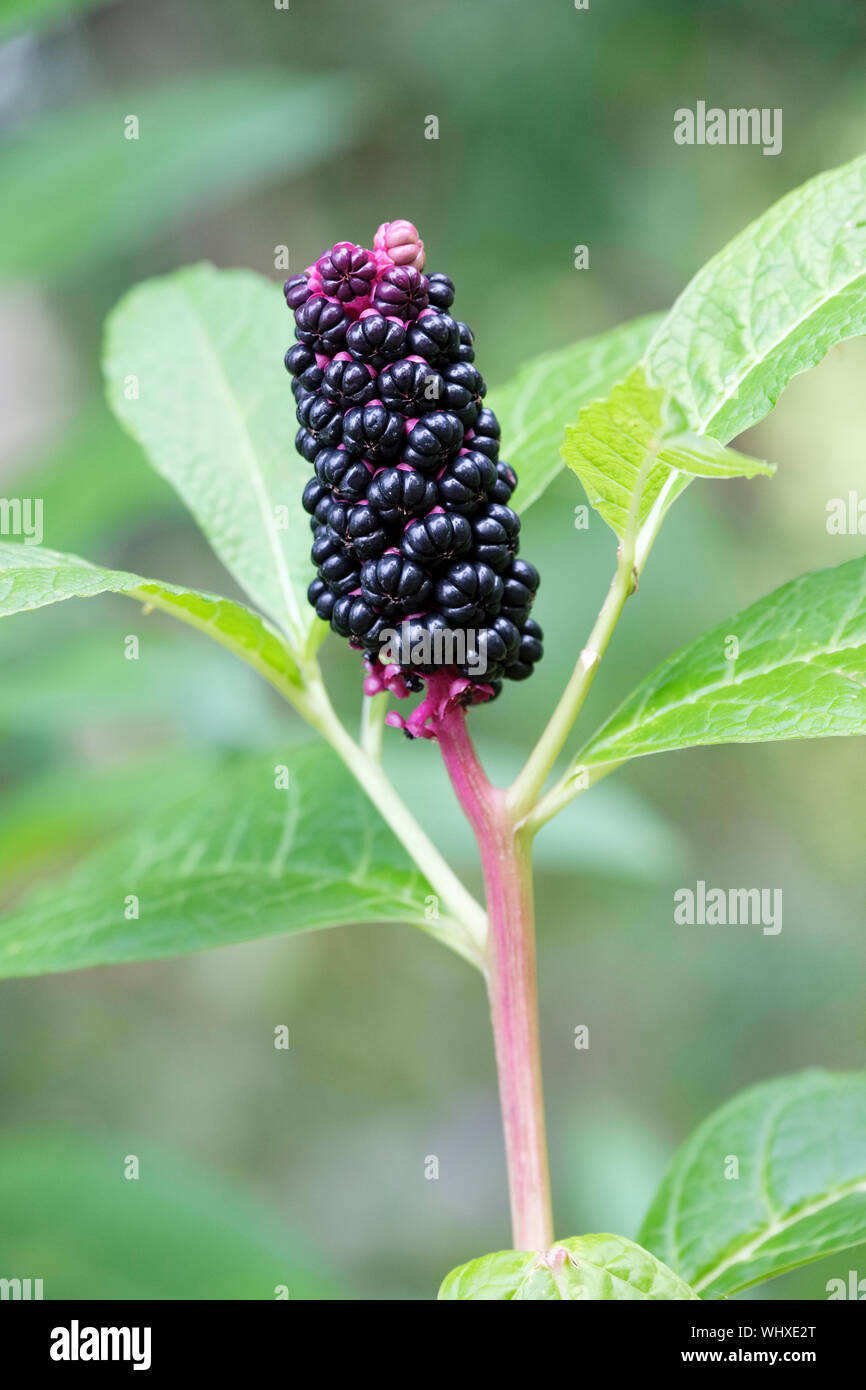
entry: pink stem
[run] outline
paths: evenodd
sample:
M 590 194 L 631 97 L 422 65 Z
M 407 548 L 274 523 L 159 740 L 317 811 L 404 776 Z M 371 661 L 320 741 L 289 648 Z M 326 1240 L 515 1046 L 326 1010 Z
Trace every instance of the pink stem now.
M 446 767 L 462 807 L 472 826 L 480 849 L 489 914 L 488 983 L 506 1151 L 514 1248 L 520 1250 L 547 1250 L 553 1245 L 553 1233 L 539 1040 L 530 841 L 516 830 L 507 812 L 505 793 L 489 783 L 466 730 L 465 711 L 460 705 L 445 706 L 435 724 Z

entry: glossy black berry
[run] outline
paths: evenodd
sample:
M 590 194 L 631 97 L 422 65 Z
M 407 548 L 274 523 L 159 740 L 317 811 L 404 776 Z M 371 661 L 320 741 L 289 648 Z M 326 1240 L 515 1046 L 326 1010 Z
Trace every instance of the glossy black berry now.
M 378 313 L 370 313 L 351 325 L 346 332 L 346 347 L 353 358 L 377 369 L 406 355 L 407 334 L 403 324 Z
M 311 555 L 314 565 L 321 569 L 330 559 L 344 555 L 346 548 L 342 540 L 329 525 L 323 525 L 318 528 L 314 534 L 314 538 Z
M 396 266 L 384 272 L 376 287 L 373 297 L 373 308 L 383 314 L 398 317 L 405 322 L 415 320 L 428 305 L 428 279 L 412 266 Z
M 405 620 L 396 627 L 392 645 L 399 664 L 409 666 L 420 672 L 435 672 L 441 665 L 435 659 L 427 662 L 423 654 L 430 653 L 435 657 L 438 645 L 445 655 L 448 650 L 444 644 L 449 640 L 451 630 L 441 614 L 434 611 L 417 618 Z
M 503 575 L 502 614 L 521 628 L 528 617 L 538 585 L 539 579 L 538 573 L 532 565 L 518 558 L 514 560 Z
M 473 427 L 480 413 L 482 400 L 486 390 L 486 386 L 480 374 L 472 364 L 467 362 L 456 362 L 443 369 L 443 389 L 442 400 L 443 408 L 456 414 L 466 428 Z
M 486 407 L 482 407 L 472 427 L 471 447 L 485 453 L 496 462 L 498 458 L 500 445 L 500 426 L 494 413 Z
M 503 504 L 508 504 L 516 486 L 517 480 L 515 472 L 507 462 L 500 460 L 495 463 L 496 473 L 496 480 L 490 491 L 489 496 L 491 501 Z
M 324 376 L 323 370 L 314 364 L 308 367 L 294 379 L 290 385 L 298 405 L 306 396 L 318 394 L 322 384 Z
M 385 406 L 407 417 L 416 417 L 438 409 L 443 391 L 442 378 L 428 363 L 403 359 L 381 370 L 376 385 L 376 394 Z
M 321 483 L 317 477 L 313 477 L 307 482 L 302 495 L 302 506 L 310 515 L 314 515 L 317 507 L 322 499 L 330 497 L 329 489 Z
M 307 592 L 308 600 L 315 610 L 318 617 L 326 621 L 330 620 L 336 600 L 336 596 L 324 581 L 318 577 L 310 583 Z
M 401 456 L 403 461 L 423 473 L 430 475 L 438 473 L 451 458 L 456 455 L 463 442 L 464 434 L 463 426 L 457 416 L 450 412 L 439 410 L 426 414 L 409 432 Z
M 329 558 L 319 568 L 318 573 L 336 595 L 351 594 L 358 590 L 360 585 L 360 570 L 356 558 L 346 550 Z
M 301 274 L 287 279 L 284 285 L 284 294 L 288 306 L 292 311 L 296 310 L 310 298 L 311 294 L 307 274 Z
M 543 631 L 533 619 L 527 619 L 523 624 L 520 643 L 517 655 L 507 666 L 506 675 L 513 680 L 525 680 L 532 674 L 533 668 L 543 655 Z
M 375 640 L 387 625 L 387 620 L 375 611 L 363 597 L 353 596 L 345 618 L 346 625 L 348 629 L 348 635 L 361 644 L 367 643 Z
M 297 418 L 302 425 L 318 442 L 319 448 L 334 447 L 342 441 L 343 433 L 343 417 L 338 407 L 319 395 L 306 395 L 297 407 Z
M 437 487 L 432 479 L 409 467 L 397 466 L 380 470 L 370 483 L 367 494 L 369 502 L 375 507 L 386 524 L 402 528 L 410 520 L 425 514 L 435 506 L 438 500 Z
M 458 341 L 451 360 L 473 363 L 475 358 L 474 336 L 470 328 L 465 323 L 458 321 Z
M 298 452 L 312 464 L 322 446 L 316 436 L 302 427 L 297 432 L 295 436 L 295 446 Z
M 339 544 L 351 552 L 359 563 L 382 554 L 388 542 L 384 524 L 375 509 L 365 502 L 355 504 L 334 502 L 328 517 L 328 530 Z
M 315 295 L 308 299 L 295 311 L 296 331 L 299 341 L 321 355 L 332 356 L 345 348 L 347 328 L 349 321 L 341 306 L 321 295 Z
M 472 528 L 475 556 L 489 565 L 500 574 L 507 569 L 518 549 L 518 535 L 520 528 L 520 519 L 512 509 L 502 504 L 491 503 L 483 514 L 472 518 Z
M 432 591 L 432 584 L 425 570 L 413 561 L 398 553 L 388 553 L 377 560 L 368 561 L 361 568 L 361 590 L 363 598 L 378 613 L 390 619 L 397 620 L 408 614 L 418 612 L 428 607 Z
M 498 614 L 503 594 L 503 581 L 488 565 L 474 561 L 464 561 L 450 566 L 436 584 L 435 593 L 436 607 L 453 628 L 473 627 L 484 622 Z
M 287 371 L 294 377 L 298 376 L 308 368 L 315 365 L 315 354 L 310 348 L 303 344 L 297 343 L 286 352 L 284 361 Z
M 355 600 L 351 594 L 345 593 L 336 598 L 332 610 L 330 621 L 332 629 L 340 636 L 349 637 L 350 631 L 348 619 L 350 611 Z
M 404 437 L 404 422 L 401 415 L 387 409 L 384 405 L 375 403 L 362 407 L 351 408 L 343 417 L 343 439 L 345 444 L 373 464 L 390 462 L 399 453 Z
M 342 449 L 326 448 L 317 453 L 314 463 L 317 479 L 327 488 L 336 500 L 352 502 L 359 502 L 365 498 L 372 476 L 372 469 L 359 457 Z
M 430 305 L 441 310 L 446 310 L 453 304 L 455 293 L 454 284 L 448 276 L 440 273 L 433 273 L 428 278 L 428 296 Z
M 444 568 L 455 558 L 468 552 L 472 546 L 472 532 L 469 521 L 459 513 L 433 512 L 425 517 L 411 522 L 404 532 L 401 543 L 402 553 L 422 566 L 431 570 Z
M 344 411 L 354 406 L 364 406 L 376 395 L 376 376 L 368 366 L 359 362 L 342 358 L 338 358 L 329 363 L 324 372 L 321 387 L 321 395 Z
M 494 463 L 484 454 L 468 450 L 451 459 L 437 479 L 437 484 L 440 503 L 448 509 L 468 515 L 474 514 L 487 502 L 489 493 L 496 481 L 496 469 Z
M 425 313 L 408 329 L 407 342 L 408 353 L 422 357 L 433 366 L 442 366 L 458 359 L 457 354 L 460 347 L 459 328 L 457 322 L 447 313 Z
M 500 455 L 500 426 L 493 412 L 484 405 L 485 384 L 474 364 L 475 348 L 471 330 L 451 313 L 455 287 L 446 275 L 423 276 L 424 247 L 413 225 L 402 220 L 379 228 L 373 252 L 344 241 L 317 259 L 315 271 L 286 282 L 286 299 L 295 316 L 297 342 L 285 356 L 300 425 L 295 444 L 314 467 L 301 498 L 313 533 L 311 557 L 317 573 L 307 592 L 312 609 L 365 657 L 372 675 L 396 659 L 403 675 L 383 678 L 398 695 L 417 689 L 443 668 L 469 682 L 453 696 L 464 704 L 498 695 L 504 679 L 525 680 L 542 654 L 542 632 L 530 616 L 539 573 L 518 556 L 520 521 L 509 504 L 518 479 Z

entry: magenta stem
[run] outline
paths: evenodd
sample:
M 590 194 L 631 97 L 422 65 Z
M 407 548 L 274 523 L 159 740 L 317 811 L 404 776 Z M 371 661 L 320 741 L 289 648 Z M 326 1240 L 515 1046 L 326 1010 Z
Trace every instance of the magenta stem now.
M 466 727 L 464 708 L 456 705 L 444 709 L 435 724 L 445 764 L 461 805 L 474 830 L 482 860 L 488 910 L 487 973 L 506 1152 L 514 1249 L 547 1250 L 553 1245 L 553 1233 L 539 1038 L 530 839 L 516 829 L 508 811 L 505 792 L 491 785 L 479 762 Z

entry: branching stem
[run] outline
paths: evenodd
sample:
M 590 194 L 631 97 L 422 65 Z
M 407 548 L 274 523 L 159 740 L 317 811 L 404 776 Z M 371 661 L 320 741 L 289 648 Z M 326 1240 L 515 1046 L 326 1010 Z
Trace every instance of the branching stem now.
M 431 932 L 445 941 L 470 961 L 483 969 L 487 923 L 484 910 L 468 891 L 414 817 L 396 790 L 379 761 L 351 737 L 335 712 L 321 679 L 308 673 L 307 682 L 308 718 L 338 754 L 441 899 L 454 922 L 431 923 Z M 460 934 L 454 932 L 455 922 Z

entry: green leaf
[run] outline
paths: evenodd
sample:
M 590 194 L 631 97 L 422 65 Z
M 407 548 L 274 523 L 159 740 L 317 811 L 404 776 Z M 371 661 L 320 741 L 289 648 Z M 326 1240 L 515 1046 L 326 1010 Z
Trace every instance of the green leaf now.
M 529 1301 L 626 1300 L 693 1300 L 698 1297 L 679 1277 L 646 1250 L 622 1237 L 602 1233 L 563 1240 L 543 1254 L 508 1250 L 481 1257 L 455 1269 L 443 1281 L 438 1296 L 439 1300 Z
M 287 1286 L 291 1299 L 327 1299 L 345 1296 L 346 1291 L 316 1270 L 316 1260 L 305 1258 L 283 1226 L 280 1214 L 204 1170 L 183 1169 L 148 1143 L 142 1156 L 142 1181 L 123 1181 L 123 1157 L 129 1149 L 129 1133 L 99 1143 L 64 1129 L 52 1134 L 8 1135 L 0 1147 L 0 1267 L 6 1277 L 42 1278 L 44 1299 L 145 1300 L 274 1300 L 277 1285 Z
M 279 635 L 258 615 L 231 600 L 158 582 L 125 572 L 102 569 L 74 556 L 61 554 L 42 547 L 0 542 L 0 618 L 75 597 L 89 597 L 108 592 L 123 594 L 168 613 L 209 636 L 241 658 L 291 700 L 296 703 L 304 690 L 299 672 Z
M 727 442 L 771 411 L 791 377 L 817 364 L 834 344 L 866 332 L 866 155 L 842 167 L 822 174 L 790 193 L 744 230 L 693 278 L 655 334 L 644 358 L 651 378 L 679 401 L 693 430 Z
M 565 427 L 576 420 L 582 405 L 605 395 L 639 360 L 662 316 L 651 315 L 625 323 L 610 331 L 535 358 L 524 364 L 508 382 L 490 393 L 488 402 L 497 415 L 501 425 L 503 454 L 517 469 L 519 484 L 515 495 L 517 508 L 523 513 L 539 498 L 564 465 L 559 452 Z
M 171 483 L 189 507 L 219 557 L 256 604 L 286 633 L 299 659 L 326 630 L 305 599 L 312 573 L 309 520 L 299 500 L 311 468 L 295 451 L 292 401 L 282 360 L 292 326 L 279 286 L 253 273 L 199 265 L 137 287 L 121 301 L 108 320 L 105 361 L 109 400 L 119 419 L 144 448 L 152 465 Z
M 590 502 L 621 540 L 630 526 L 635 534 L 654 512 L 659 521 L 693 476 L 720 477 L 771 475 L 775 467 L 721 446 L 715 441 L 684 431 L 662 389 L 649 387 L 642 368 L 638 367 L 604 399 L 583 407 L 575 425 L 568 427 L 562 456 L 581 481 Z
M 55 284 L 92 269 L 109 257 L 127 256 L 161 237 L 168 242 L 180 224 L 238 200 L 266 183 L 303 173 L 357 140 L 375 106 L 374 97 L 348 74 L 324 78 L 302 78 L 271 67 L 184 76 L 99 97 L 95 103 L 54 114 L 6 139 L 0 146 L 0 184 L 4 191 L 4 215 L 0 223 L 0 271 L 3 277 L 29 277 Z M 138 139 L 125 138 L 127 116 L 139 119 Z M 261 248 L 263 263 L 272 263 L 273 245 Z
M 815 1070 L 770 1081 L 746 1090 L 709 1117 L 679 1149 L 643 1224 L 639 1239 L 706 1298 L 721 1297 L 866 1240 L 866 1073 L 831 1073 Z
M 866 734 L 866 559 L 855 559 L 839 566 L 799 577 L 711 630 L 664 662 L 627 698 L 578 755 L 575 766 L 590 767 L 688 746 Z
M 0 978 L 162 958 L 253 939 L 360 922 L 402 922 L 418 926 L 472 959 L 460 930 L 447 919 L 427 921 L 425 900 L 432 891 L 336 756 L 319 744 L 266 755 L 247 756 L 211 778 L 205 788 L 143 819 L 135 830 L 82 862 L 70 875 L 38 891 L 0 922 Z

